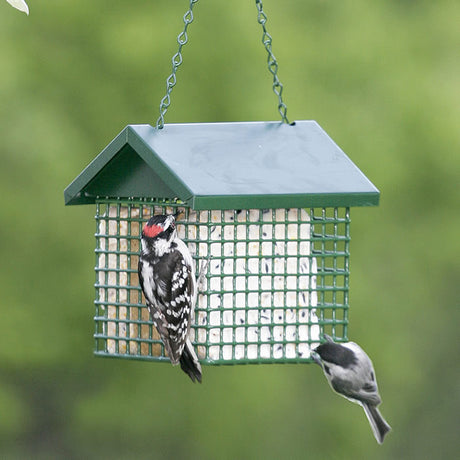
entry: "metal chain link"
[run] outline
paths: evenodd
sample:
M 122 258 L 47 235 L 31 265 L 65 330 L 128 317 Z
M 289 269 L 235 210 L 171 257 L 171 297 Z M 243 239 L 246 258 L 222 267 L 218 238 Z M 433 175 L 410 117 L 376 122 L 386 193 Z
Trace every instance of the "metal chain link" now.
M 170 95 L 176 83 L 176 73 L 178 68 L 182 63 L 183 60 L 181 51 L 183 46 L 188 42 L 187 27 L 192 23 L 194 18 L 192 10 L 194 5 L 199 0 L 190 0 L 189 8 L 183 17 L 184 25 L 184 30 L 177 36 L 177 42 L 179 45 L 178 50 L 172 59 L 172 74 L 167 78 L 166 83 L 167 89 L 166 94 L 160 102 L 160 115 L 156 123 L 156 128 L 161 130 L 164 126 L 164 117 L 171 103 Z
M 282 98 L 283 86 L 280 81 L 277 74 L 278 70 L 278 63 L 272 51 L 272 38 L 266 29 L 267 17 L 263 10 L 262 0 L 256 0 L 256 6 L 258 10 L 258 21 L 262 26 L 263 32 L 262 41 L 268 54 L 267 63 L 268 61 L 268 69 L 273 76 L 273 91 L 278 97 L 278 110 L 284 123 L 289 124 L 287 116 L 287 107 Z
M 179 45 L 178 50 L 172 59 L 172 72 L 166 81 L 167 90 L 165 95 L 160 102 L 160 115 L 156 123 L 156 128 L 161 130 L 164 126 L 164 117 L 171 103 L 171 93 L 176 83 L 176 72 L 183 61 L 182 54 L 182 48 L 188 41 L 187 28 L 193 21 L 193 6 L 199 0 L 189 0 L 189 8 L 183 17 L 184 25 L 184 30 L 177 36 L 177 42 Z M 268 69 L 273 76 L 273 90 L 278 99 L 278 110 L 281 116 L 282 122 L 289 124 L 287 116 L 287 107 L 282 98 L 283 86 L 278 77 L 278 63 L 272 51 L 272 38 L 266 29 L 267 17 L 263 10 L 262 0 L 255 0 L 258 11 L 258 21 L 262 26 L 263 32 L 262 41 L 268 54 L 267 62 L 268 64 Z

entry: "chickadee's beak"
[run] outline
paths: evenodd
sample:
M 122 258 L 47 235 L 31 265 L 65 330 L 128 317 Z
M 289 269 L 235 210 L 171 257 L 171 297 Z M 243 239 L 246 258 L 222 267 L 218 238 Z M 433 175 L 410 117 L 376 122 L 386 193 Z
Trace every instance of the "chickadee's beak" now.
M 321 359 L 319 355 L 316 351 L 312 351 L 310 356 L 311 358 L 314 362 L 322 367 L 322 363 Z

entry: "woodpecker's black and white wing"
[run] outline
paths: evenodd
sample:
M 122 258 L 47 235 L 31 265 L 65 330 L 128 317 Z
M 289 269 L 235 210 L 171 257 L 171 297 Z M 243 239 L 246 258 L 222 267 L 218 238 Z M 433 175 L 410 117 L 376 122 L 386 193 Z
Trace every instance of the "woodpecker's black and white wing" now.
M 144 293 L 152 320 L 160 335 L 170 359 L 173 364 L 178 364 L 185 345 L 190 326 L 195 290 L 195 282 L 191 267 L 178 250 L 172 250 L 159 258 L 147 255 L 140 258 L 139 267 L 140 284 Z

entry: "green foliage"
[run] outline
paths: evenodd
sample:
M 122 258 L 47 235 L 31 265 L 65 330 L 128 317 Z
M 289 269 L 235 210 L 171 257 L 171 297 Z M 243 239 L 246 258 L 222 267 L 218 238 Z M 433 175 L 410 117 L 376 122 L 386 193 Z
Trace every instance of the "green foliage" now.
M 313 366 L 264 366 L 204 367 L 204 385 L 191 385 L 187 378 L 169 365 L 98 359 L 92 357 L 94 258 L 94 209 L 90 206 L 64 208 L 63 189 L 127 123 L 155 123 L 187 2 L 142 0 L 127 2 L 109 0 L 68 2 L 45 0 L 33 3 L 30 17 L 19 14 L 5 2 L 0 3 L 0 130 L 2 137 L 0 180 L 1 314 L 0 331 L 0 458 L 198 458 L 202 459 L 359 458 L 455 458 L 460 447 L 457 432 L 460 395 L 458 388 L 459 259 L 459 180 L 460 34 L 458 30 L 460 3 L 455 1 L 263 1 L 290 119 L 316 119 L 382 192 L 380 208 L 352 209 L 350 337 L 363 345 L 375 362 L 383 399 L 382 412 L 394 428 L 382 447 L 375 443 L 362 410 L 331 393 L 319 369 Z M 165 122 L 274 120 L 278 115 L 253 1 L 235 0 L 231 2 L 198 2 L 188 44 Z

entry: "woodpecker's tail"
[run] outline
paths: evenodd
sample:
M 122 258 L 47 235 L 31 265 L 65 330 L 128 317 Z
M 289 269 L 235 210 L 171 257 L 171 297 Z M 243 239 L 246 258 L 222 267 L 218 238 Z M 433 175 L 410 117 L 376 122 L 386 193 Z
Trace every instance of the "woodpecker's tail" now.
M 390 425 L 386 422 L 380 413 L 377 407 L 363 403 L 363 407 L 365 411 L 367 417 L 369 421 L 373 432 L 376 439 L 379 444 L 382 444 L 385 436 L 391 429 Z
M 182 370 L 190 377 L 193 382 L 197 381 L 201 384 L 202 378 L 202 373 L 201 366 L 199 362 L 192 344 L 189 339 L 187 339 L 183 352 L 180 358 L 180 365 Z

